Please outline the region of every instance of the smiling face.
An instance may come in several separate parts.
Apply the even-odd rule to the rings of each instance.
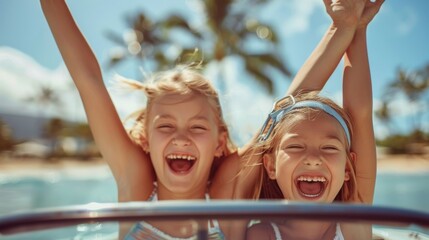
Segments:
[[[157,176],[157,180],[160,192],[162,188],[169,192],[177,194],[194,194],[201,191],[204,195],[207,186],[207,182],[214,157],[222,154],[223,147],[225,143],[225,133],[219,133],[218,122],[217,118],[207,99],[201,95],[193,94],[184,95],[167,95],[159,97],[154,101],[148,114],[147,123],[147,147]]]
[[[269,177],[276,180],[285,198],[289,200],[306,201],[332,202],[340,191],[345,181],[349,180],[349,174],[346,170],[347,152],[346,138],[343,129],[337,121],[331,116],[323,112],[318,112],[304,115],[301,114],[294,117],[295,124],[289,129],[284,130],[276,149],[270,154],[264,155],[264,163]]]

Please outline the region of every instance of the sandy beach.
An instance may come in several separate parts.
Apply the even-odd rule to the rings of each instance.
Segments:
[[[111,174],[111,173],[106,163],[100,158],[87,160],[69,159],[62,159],[55,161],[49,161],[45,159],[33,158],[8,158],[2,157],[0,160],[0,178],[19,177],[33,177],[37,178],[49,176],[65,175],[69,176],[82,177],[98,176],[102,175]]]
[[[379,155],[378,158],[377,165],[378,171],[384,171],[407,172],[414,171],[419,172],[424,171],[429,173],[429,155],[425,155],[421,156],[417,155]]]
[[[0,157],[0,173],[9,173],[7,174],[17,173],[34,172],[35,170],[46,171],[51,171],[78,168],[82,169],[107,168],[107,164],[101,158],[97,158],[88,160],[62,159],[55,161],[48,161],[43,159],[29,158],[16,158]],[[429,173],[429,156],[409,155],[378,155],[378,171],[387,171],[402,172],[419,171],[417,172],[426,171]]]

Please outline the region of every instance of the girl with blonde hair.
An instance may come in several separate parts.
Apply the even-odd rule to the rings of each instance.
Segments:
[[[174,69],[156,74],[144,84],[129,80],[122,80],[128,87],[143,91],[147,97],[146,104],[140,112],[133,128],[128,132],[118,115],[103,81],[101,71],[96,58],[74,20],[65,2],[61,0],[41,0],[42,9],[66,65],[83,101],[88,121],[96,143],[102,156],[107,162],[112,172],[117,184],[119,202],[166,200],[202,199],[231,199],[234,187],[233,177],[236,173],[228,162],[222,163],[226,156],[236,152],[223,117],[217,92],[206,78],[195,69],[180,66]],[[128,237],[136,239],[142,235],[164,238],[182,238],[193,237],[195,233],[194,224],[186,221],[137,224]],[[212,219],[208,224],[209,235],[221,239],[227,234],[227,225]],[[120,233],[121,239],[131,226],[122,224]]]

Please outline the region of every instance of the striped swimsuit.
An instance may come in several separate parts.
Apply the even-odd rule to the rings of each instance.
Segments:
[[[125,240],[185,240],[191,240],[198,239],[196,235],[186,238],[180,238],[174,237],[162,231],[146,222],[142,221],[133,226],[130,232],[126,235]],[[208,239],[213,240],[224,240],[225,236],[220,228],[217,220],[210,220],[207,227],[208,235]],[[148,200],[149,201],[157,201],[156,184],[154,190]],[[209,201],[210,199],[207,193],[206,196],[206,200]]]

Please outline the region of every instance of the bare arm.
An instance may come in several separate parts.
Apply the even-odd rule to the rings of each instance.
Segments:
[[[321,90],[339,63],[346,49],[352,40],[355,30],[354,28],[339,29],[331,25],[320,42],[300,69],[294,78],[286,93],[288,95],[295,95],[301,91],[306,91]]]
[[[332,5],[330,0],[324,0],[326,9],[333,21],[320,42],[301,68],[293,80],[287,91],[287,95],[294,95],[302,91],[321,90],[339,63],[347,48],[352,40],[364,6],[364,0],[346,0],[337,5]],[[238,167],[243,170],[239,174],[234,192],[234,198],[252,198],[256,182],[259,180],[262,165],[251,167],[245,166],[246,162],[246,154],[257,137],[256,135],[251,141],[239,150],[238,155],[241,163]],[[253,159],[257,160],[258,156],[254,156]]]
[[[325,7],[327,12],[333,21],[320,42],[300,69],[288,89],[286,95],[294,95],[302,91],[321,90],[339,63],[347,48],[352,40],[360,17],[364,6],[364,0],[348,0],[337,3],[337,5],[332,4],[330,0],[324,0]]]
[[[376,174],[376,149],[372,117],[373,113],[372,88],[366,38],[366,33],[367,25],[372,18],[378,11],[383,1],[378,0],[374,3],[368,1],[364,12],[362,16],[362,22],[356,32],[353,40],[346,52],[344,57],[345,65],[344,69],[343,92],[343,102],[344,108],[351,117],[353,128],[352,151],[356,153],[356,159],[355,164],[356,168],[358,191],[362,197],[364,202],[369,204],[373,202]],[[368,15],[373,15],[369,19]]]
[[[103,81],[101,71],[97,61],[90,47],[81,33],[72,16],[65,2],[61,0],[41,0],[41,4],[44,14],[66,65],[79,92],[84,105],[89,124],[98,148],[110,167],[116,180],[118,187],[119,201],[146,200],[152,190],[152,182],[154,178],[149,158],[144,153],[141,148],[132,143],[125,130],[108,93]]]

